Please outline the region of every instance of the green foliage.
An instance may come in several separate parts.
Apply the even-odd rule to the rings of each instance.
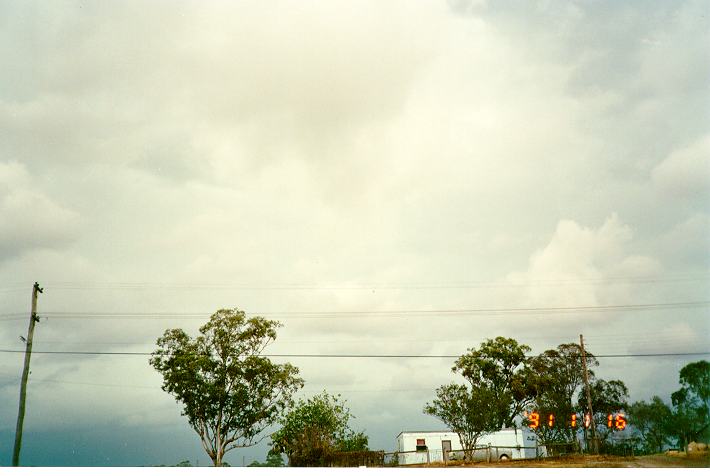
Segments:
[[[576,397],[582,388],[584,371],[582,366],[581,347],[576,343],[560,344],[556,349],[547,350],[535,357],[531,358],[525,373],[532,397],[531,410],[536,410],[541,414],[552,414],[566,418],[577,411],[576,402]],[[575,441],[576,431],[569,427],[562,425],[557,425],[551,428],[541,422],[540,426],[535,430],[545,444],[568,443]],[[596,359],[591,353],[586,353],[586,363],[588,368],[599,365]],[[590,377],[595,376],[590,369]]]
[[[622,411],[628,408],[628,390],[625,384],[619,380],[614,380],[606,381],[602,379],[598,379],[590,384],[590,391],[593,410],[605,418],[608,414]],[[584,392],[580,392],[579,406],[583,407],[586,400],[581,398]]]
[[[706,408],[710,405],[710,362],[706,361],[699,361],[687,365],[681,369],[679,376],[679,382],[693,397],[697,399],[700,404]]]
[[[478,349],[469,349],[467,353],[457,359],[452,370],[460,373],[477,393],[485,391],[493,396],[496,418],[495,425],[497,429],[514,426],[514,418],[521,413],[526,404],[530,402],[530,390],[525,370],[527,359],[525,354],[531,350],[527,345],[519,344],[515,339],[500,337],[483,342]]]
[[[168,329],[157,341],[158,348],[152,353],[151,365],[163,375],[163,390],[173,395],[183,406],[183,412],[191,426],[200,436],[203,447],[216,466],[220,466],[225,453],[233,448],[250,446],[263,439],[262,431],[275,422],[281,413],[292,404],[292,394],[304,384],[298,376],[298,369],[290,364],[274,364],[267,358],[260,355],[266,346],[275,339],[278,322],[256,317],[247,319],[244,313],[237,309],[222,309],[212,315],[208,323],[200,328],[198,337],[192,339],[181,329]]]
[[[340,440],[336,446],[338,451],[343,452],[357,452],[368,451],[368,437],[362,432],[355,432],[349,431],[345,438]]]
[[[352,451],[368,451],[368,438],[364,433],[351,430],[348,425],[352,415],[350,411],[338,397],[324,392],[307,400],[301,400],[284,416],[280,420],[282,427],[271,436],[273,451],[286,454],[288,458],[289,466],[327,466],[335,452]]]
[[[258,461],[254,461],[247,466],[249,467],[284,467],[285,465],[282,458],[281,454],[276,453],[270,451],[267,455],[266,461],[263,463],[259,463]]]
[[[679,373],[679,382],[682,387],[671,395],[672,409],[655,395],[650,403],[642,401],[633,403],[629,410],[630,422],[642,438],[644,451],[662,451],[665,445],[673,442],[680,447],[684,447],[692,441],[706,441],[710,436],[710,361],[699,361],[685,365]]]
[[[709,432],[710,422],[710,387],[710,363],[706,361],[700,361],[686,365],[681,369],[679,377],[680,389],[671,395],[674,418],[673,432],[678,441],[678,445],[685,446],[692,441],[706,440],[710,436]]]
[[[424,413],[435,417],[439,419],[458,435],[464,450],[465,459],[471,460],[474,447],[481,436],[499,430],[499,408],[495,399],[495,394],[487,386],[471,386],[470,388],[465,385],[451,384],[439,387],[436,392],[438,397],[424,406]]]
[[[663,402],[660,397],[654,396],[649,403],[642,401],[635,402],[630,406],[628,411],[630,420],[641,438],[642,446],[643,450],[648,453],[658,453],[662,452],[665,446],[670,443],[673,423],[673,417],[671,408]]]
[[[590,384],[590,389],[596,434],[599,439],[602,443],[606,442],[611,436],[614,430],[609,428],[607,424],[607,415],[614,414],[626,411],[629,407],[628,400],[628,390],[625,384],[619,380],[606,381],[602,379],[597,379]],[[580,413],[584,413],[587,407],[587,403],[585,392],[580,391],[578,402],[578,406]]]

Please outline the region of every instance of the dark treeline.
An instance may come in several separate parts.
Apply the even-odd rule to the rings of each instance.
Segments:
[[[602,380],[594,374],[600,362],[575,343],[563,344],[530,357],[531,348],[510,338],[498,337],[469,350],[455,361],[452,371],[461,376],[464,382],[444,385],[435,390],[437,396],[423,408],[425,413],[437,417],[458,434],[468,459],[479,438],[502,428],[526,425],[533,427],[541,444],[546,446],[549,454],[579,450],[581,440],[588,449],[591,441],[603,453],[613,449],[614,431],[626,427],[624,442],[639,451],[658,452],[669,445],[685,447],[690,441],[707,439],[710,384],[710,363],[702,361],[687,365],[680,372],[680,389],[672,394],[670,406],[658,397],[629,404],[627,386],[620,380]],[[158,341],[149,363],[163,375],[163,389],[175,397],[215,467],[225,465],[223,458],[229,450],[251,446],[270,436],[271,450],[266,462],[253,465],[281,466],[284,454],[290,466],[330,466],[372,463],[383,459],[383,452],[370,450],[367,435],[349,427],[353,416],[343,400],[326,392],[306,400],[294,401],[294,395],[305,385],[298,368],[290,364],[273,364],[262,352],[275,339],[280,323],[259,317],[248,318],[239,309],[221,309],[211,316],[209,322],[199,329],[200,335],[193,339],[181,329],[168,329]],[[589,378],[589,396],[584,390],[585,365]],[[593,415],[587,416],[588,398],[592,402]],[[582,424],[589,416],[589,425]]]
[[[709,425],[710,363],[701,361],[686,365],[680,372],[680,389],[672,394],[670,406],[656,395],[649,403],[642,401],[630,403],[628,389],[622,380],[605,380],[597,377],[594,371],[600,364],[593,354],[586,352],[584,358],[580,344],[567,343],[529,357],[530,347],[511,338],[497,337],[469,350],[456,361],[451,371],[465,379],[463,384],[451,383],[437,388],[435,399],[424,407],[424,412],[438,418],[459,436],[468,458],[479,439],[502,428],[516,426],[516,421],[531,428],[551,455],[585,449],[604,453],[625,452],[648,453],[659,452],[670,446],[683,448],[692,441],[707,440]],[[584,385],[585,363],[589,379],[589,395]],[[590,401],[593,415],[588,412]]]

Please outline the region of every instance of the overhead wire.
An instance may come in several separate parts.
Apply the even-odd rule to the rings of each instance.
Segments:
[[[190,290],[218,289],[257,290],[361,290],[384,289],[446,289],[504,287],[555,286],[597,284],[636,283],[640,284],[657,283],[669,283],[710,280],[710,272],[698,272],[667,275],[660,277],[626,276],[613,276],[598,278],[531,280],[517,282],[507,281],[458,281],[454,282],[364,283],[287,283],[222,283],[176,282],[93,282],[71,281],[48,281],[43,284],[55,289],[76,290],[112,290],[171,289]],[[13,283],[5,287],[0,287],[0,291],[11,291],[26,290],[24,283]]]
[[[118,388],[127,388],[157,390],[162,390],[159,385],[153,386],[129,384],[118,384],[98,382],[83,382],[41,378],[39,379],[30,377],[28,381],[39,383],[52,383],[101,387]],[[329,387],[329,390],[333,392],[358,393],[378,393],[401,392],[432,392],[433,388],[385,388],[369,389],[341,387]],[[296,393],[315,394],[319,393],[323,390],[313,390],[301,389]],[[3,375],[10,378],[2,382],[9,383],[18,383],[21,379],[7,375]]]
[[[254,311],[247,314],[286,319],[332,319],[334,315],[340,318],[361,318],[371,316],[377,316],[390,318],[427,317],[436,314],[444,315],[448,317],[483,315],[493,316],[502,315],[537,314],[553,314],[613,312],[650,311],[673,309],[683,309],[701,308],[710,306],[710,301],[688,301],[684,302],[672,302],[635,304],[546,307],[492,308],[418,309],[391,310],[315,311]],[[134,319],[143,320],[154,319],[158,320],[171,319],[203,319],[213,313],[209,312],[138,312],[44,311],[39,313],[40,317],[59,319]],[[22,317],[6,317],[0,320],[15,320]],[[6,316],[16,315],[12,313]]]
[[[264,357],[275,358],[459,358],[461,355],[437,355],[415,354],[259,354]],[[37,351],[33,350],[33,353],[39,354],[70,355],[113,355],[136,356],[149,356],[153,354],[152,352],[98,351],[78,351],[74,350],[70,351],[65,350],[59,351]],[[597,358],[621,358],[644,357],[666,357],[710,355],[710,351],[708,352],[698,351],[698,352],[656,353],[614,354],[593,354]],[[14,349],[0,349],[1,353],[24,353],[24,350]]]
[[[291,343],[328,344],[349,343],[356,344],[372,342],[405,342],[410,343],[414,342],[433,343],[458,343],[465,342],[471,344],[480,344],[488,339],[482,338],[473,339],[469,338],[444,339],[440,338],[399,338],[395,336],[377,337],[368,337],[364,338],[343,340],[330,338],[317,340],[310,339],[306,340],[301,339],[279,338],[278,343]],[[643,342],[652,339],[654,343],[660,339],[674,340],[688,337],[688,333],[682,329],[675,329],[671,331],[667,330],[642,331],[630,333],[621,331],[612,333],[594,334],[584,333],[586,342],[606,343],[616,341],[621,343],[630,342],[634,339]],[[94,340],[90,341],[50,340],[35,337],[34,344],[73,344],[104,345],[153,345],[155,340],[152,336],[150,341],[100,341]],[[552,339],[562,341],[569,339],[576,341],[578,336],[567,333],[549,334],[543,335],[528,335],[524,337],[515,337],[517,340],[547,342]]]
[[[588,306],[505,308],[407,309],[403,310],[345,311],[280,311],[254,312],[248,314],[293,319],[361,318],[372,316],[388,318],[430,317],[439,314],[449,317],[552,314],[599,312],[628,312],[702,308],[710,306],[710,301],[688,301],[682,302]],[[410,289],[457,289],[462,288],[530,286],[531,282],[518,284],[508,283],[487,283],[371,285],[328,286],[314,285],[282,285],[254,286],[227,284],[133,283],[92,283],[50,283],[52,288],[72,290],[117,289],[227,289],[250,290],[311,290]],[[107,320],[112,319],[130,320],[157,319],[205,319],[213,312],[177,312],[173,313],[127,312],[90,312],[48,311],[41,312],[40,316],[55,319]],[[456,359],[461,355],[433,354],[354,354],[274,353],[261,355],[272,358],[345,359]],[[709,277],[681,277],[658,280],[621,278],[617,279],[564,281],[538,281],[533,285],[552,286],[583,284],[599,284],[625,282],[642,283],[666,283],[705,280]],[[710,351],[692,352],[622,353],[593,354],[597,358],[650,358],[693,357],[710,355]],[[60,350],[32,350],[35,354],[90,356],[151,356],[151,352]],[[31,378],[30,381],[103,387],[159,389],[158,387],[90,382],[82,382]],[[337,389],[346,392],[394,392],[427,391],[432,389],[413,389]],[[0,313],[0,321],[25,320],[28,316],[27,312]],[[617,333],[607,336],[589,336],[584,339],[589,343],[606,342],[610,339],[621,339]],[[0,287],[0,292],[25,291],[25,287]],[[135,345],[131,343],[105,343],[93,342],[92,345]],[[24,350],[0,349],[1,353],[24,353]],[[673,341],[660,331],[656,333],[647,332],[642,334],[658,334],[664,337],[663,342]],[[469,342],[462,340],[434,340],[430,342]],[[54,343],[70,343],[65,341],[54,341]],[[410,341],[423,342],[416,338]],[[639,339],[644,337],[633,335]]]

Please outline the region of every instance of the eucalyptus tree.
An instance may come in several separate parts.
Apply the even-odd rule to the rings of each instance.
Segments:
[[[577,411],[576,403],[584,381],[581,348],[577,343],[567,343],[545,351],[529,360],[526,374],[533,398],[528,408],[536,411],[541,415],[555,415],[558,420],[557,424],[541,424],[535,429],[545,444],[566,443],[574,443],[576,436],[576,429],[569,425],[561,424]],[[586,351],[586,365],[588,369],[598,366],[598,360],[590,353]],[[589,375],[593,379],[595,374],[589,369]]]
[[[513,427],[515,418],[520,415],[533,396],[529,375],[527,371],[529,358],[525,356],[531,350],[529,346],[518,343],[515,339],[498,336],[494,339],[489,339],[481,344],[478,348],[472,348],[456,360],[453,371],[461,374],[471,387],[484,389],[492,397],[495,408],[495,424],[499,429],[503,427]]]
[[[614,380],[594,379],[590,386],[590,392],[594,414],[593,421],[594,421],[596,434],[602,443],[607,444],[616,428],[616,419],[610,425],[609,417],[627,412],[630,406],[628,400],[629,395],[628,389],[623,381],[619,380]],[[587,407],[587,401],[584,392],[580,392],[578,400],[578,409],[584,414]]]
[[[424,413],[436,417],[458,435],[464,452],[464,459],[471,462],[477,442],[481,437],[501,429],[498,423],[498,409],[494,395],[488,388],[481,386],[471,386],[456,384],[449,384],[439,387],[436,391],[436,397],[431,403],[427,403],[424,408]]]
[[[424,413],[437,417],[459,436],[467,459],[472,458],[472,451],[481,436],[515,425],[514,420],[531,400],[532,396],[527,371],[527,360],[526,353],[531,350],[527,345],[521,344],[514,339],[499,336],[484,342],[477,348],[471,348],[455,361],[452,372],[460,374],[467,383],[463,384],[453,383],[439,387],[436,392],[436,398],[424,406]]]
[[[629,408],[629,418],[635,431],[640,437],[643,446],[643,450],[649,453],[661,453],[667,445],[671,443],[673,432],[673,410],[658,396],[653,396],[650,402],[642,401],[634,402]]]
[[[292,395],[304,385],[297,368],[288,363],[277,365],[261,354],[276,337],[276,329],[281,326],[278,322],[258,317],[247,318],[244,312],[237,309],[221,309],[214,313],[206,324],[199,329],[200,335],[192,339],[183,329],[168,329],[157,341],[157,348],[152,354],[150,364],[163,375],[162,389],[173,395],[182,406],[182,413],[199,436],[203,447],[215,466],[221,466],[225,453],[235,448],[251,446],[264,439],[264,430],[277,421],[278,417],[293,404]]]
[[[703,441],[710,437],[710,362],[703,360],[685,365],[679,373],[679,382],[682,387],[671,395],[673,406],[673,417],[674,423],[673,430],[680,446],[686,447],[692,441]]]

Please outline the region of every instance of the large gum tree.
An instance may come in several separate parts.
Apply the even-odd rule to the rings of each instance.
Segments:
[[[464,448],[465,459],[470,460],[477,442],[481,436],[497,431],[504,427],[513,427],[515,418],[532,398],[525,373],[527,358],[525,354],[530,351],[529,347],[512,339],[499,336],[484,342],[477,348],[470,349],[456,360],[451,372],[460,374],[467,384],[450,384],[439,387],[436,391],[436,398],[424,406],[424,413],[438,418],[458,435]]]
[[[528,359],[525,354],[531,351],[529,346],[519,343],[514,339],[500,336],[493,339],[488,339],[477,348],[470,349],[463,355],[457,359],[452,371],[460,373],[472,387],[485,389],[488,394],[492,396],[495,406],[495,425],[497,429],[515,427],[515,419],[532,399],[529,377],[526,371]]]
[[[192,339],[183,329],[168,329],[157,341],[157,347],[150,360],[151,365],[163,375],[163,390],[173,395],[183,406],[182,412],[188,419],[190,425],[200,437],[202,445],[215,466],[221,466],[225,453],[232,449],[255,445],[265,437],[264,430],[275,422],[282,413],[293,404],[292,396],[304,383],[298,376],[298,369],[290,364],[275,364],[262,354],[267,345],[274,341],[279,323],[259,317],[248,318],[239,309],[221,309],[211,316],[208,323],[199,329],[200,335]]]

